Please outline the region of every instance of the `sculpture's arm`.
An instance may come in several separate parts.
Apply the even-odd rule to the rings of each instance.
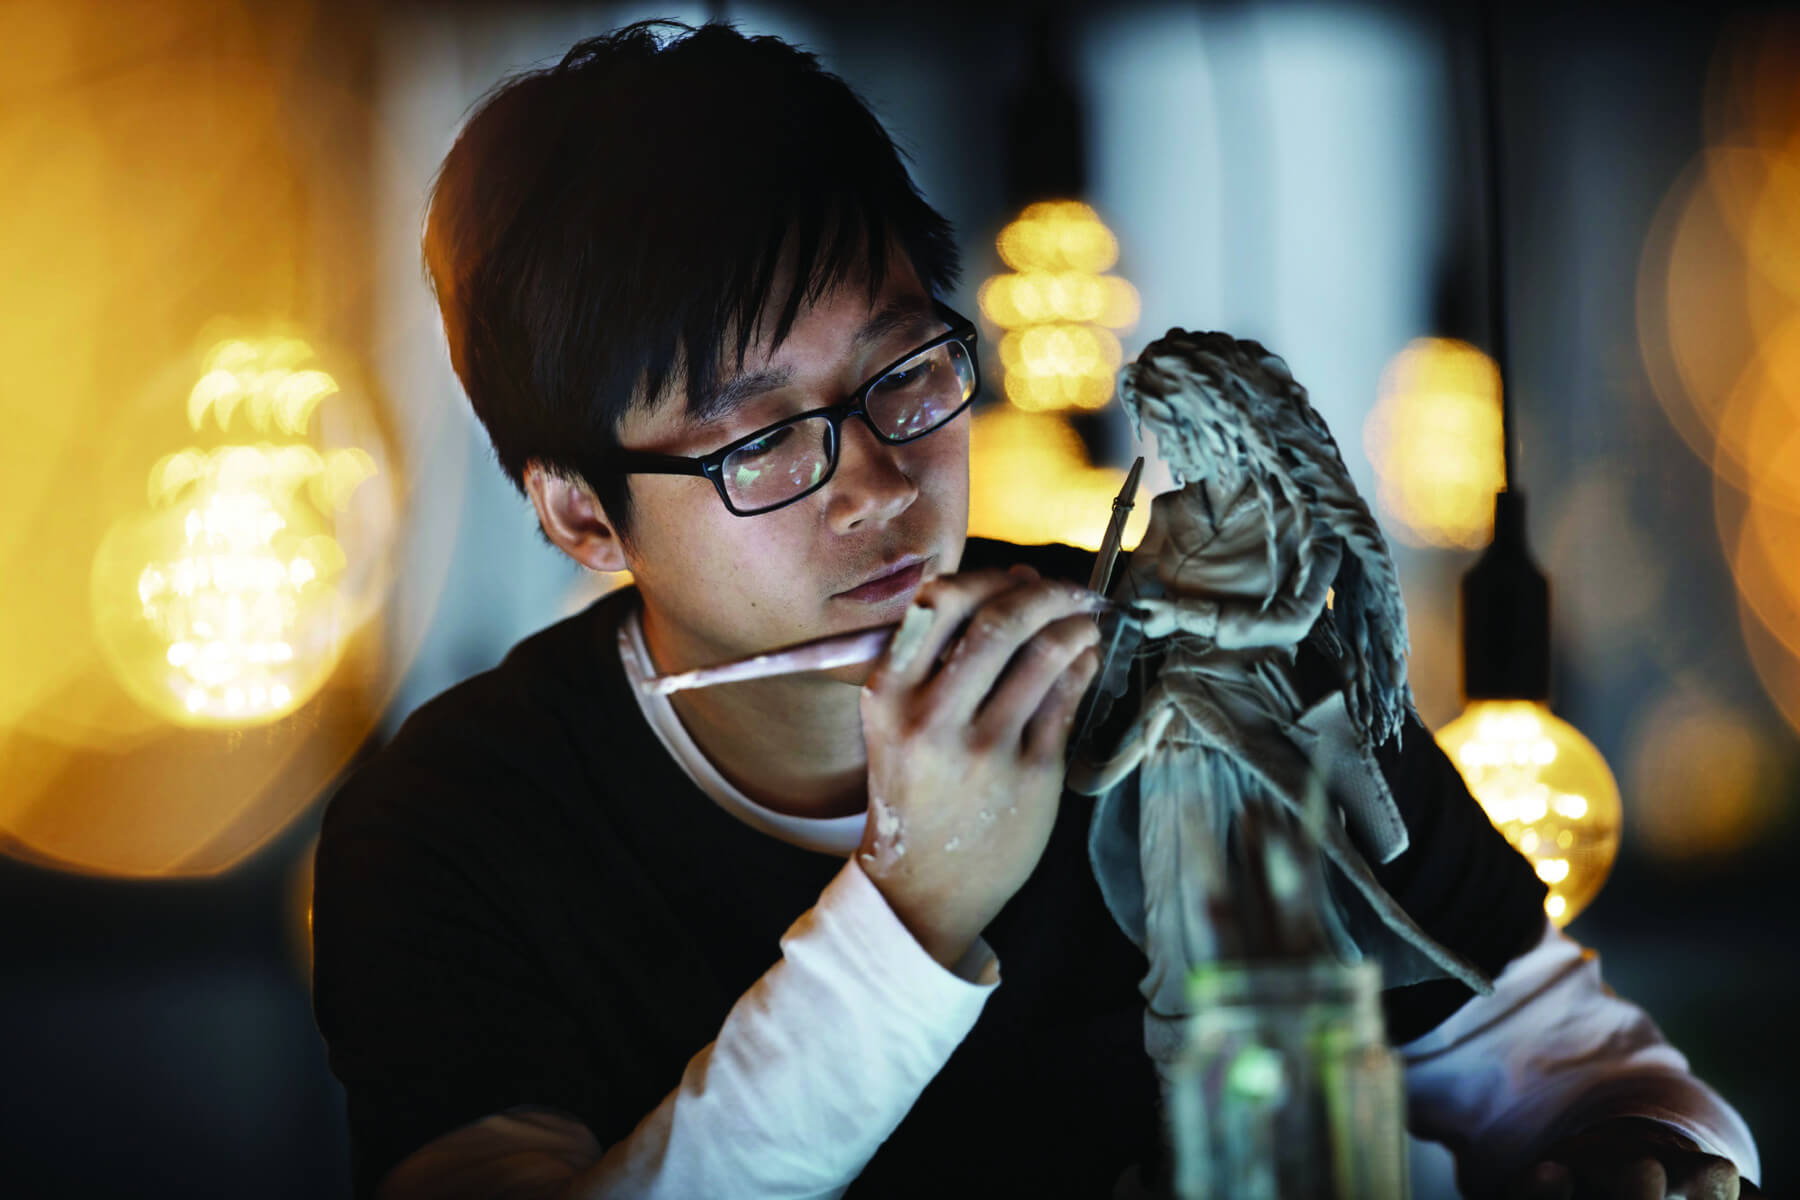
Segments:
[[[1308,634],[1324,609],[1328,593],[1341,561],[1343,546],[1336,538],[1314,541],[1313,550],[1296,568],[1305,577],[1297,591],[1279,593],[1266,610],[1242,603],[1221,606],[1218,614],[1216,640],[1221,649],[1231,650],[1294,645]]]

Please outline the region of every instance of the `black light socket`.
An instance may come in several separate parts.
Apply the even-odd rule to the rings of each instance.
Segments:
[[[1039,7],[1027,30],[1026,70],[1009,112],[1010,144],[1006,179],[1008,203],[1016,209],[1037,201],[1079,198],[1087,191],[1085,133],[1082,98],[1072,75],[1067,15],[1059,3]]]
[[[1546,701],[1550,694],[1549,581],[1531,559],[1526,537],[1525,500],[1519,492],[1504,491],[1496,494],[1493,541],[1461,583],[1465,695],[1469,699],[1514,699]]]

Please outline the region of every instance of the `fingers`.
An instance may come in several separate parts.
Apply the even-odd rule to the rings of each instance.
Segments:
[[[1658,1180],[1665,1190],[1655,1194],[1684,1197],[1688,1200],[1738,1200],[1741,1192],[1741,1181],[1735,1165],[1727,1159],[1698,1152],[1664,1152],[1658,1165]]]
[[[1665,1125],[1640,1118],[1613,1118],[1562,1140],[1545,1152],[1545,1159],[1520,1176],[1507,1193],[1508,1200],[1564,1200],[1575,1196],[1600,1200],[1662,1200],[1666,1197],[1683,1197],[1687,1200],[1736,1200],[1741,1195],[1757,1195],[1754,1187],[1740,1192],[1741,1183],[1736,1167],[1729,1160],[1702,1152],[1690,1139]]]
[[[1082,613],[1052,621],[1027,640],[1012,657],[995,686],[991,689],[975,720],[978,735],[997,743],[1017,743],[1027,723],[1049,700],[1077,657],[1097,643],[1099,632],[1093,620]]]
[[[1605,1200],[1659,1200],[1676,1196],[1694,1200],[1739,1200],[1741,1183],[1734,1164],[1716,1156],[1675,1151],[1658,1156],[1639,1154],[1586,1156],[1572,1155],[1574,1167],[1559,1161],[1542,1161],[1520,1178],[1508,1195],[1510,1200],[1570,1200],[1578,1194]]]
[[[1102,601],[1092,593],[1071,583],[1023,582],[987,600],[970,616],[968,626],[949,647],[940,670],[921,689],[925,706],[954,722],[969,725],[981,712],[985,733],[997,736],[1007,732],[1015,738],[1043,698],[1044,693],[1078,653],[1095,643],[1099,634],[1091,616]]]
[[[882,694],[912,689],[928,677],[958,629],[984,602],[1039,576],[1031,568],[1022,566],[1007,570],[984,570],[937,578],[926,582],[917,593],[887,651],[868,679],[868,689]]]
[[[1581,1184],[1579,1195],[1604,1200],[1664,1200],[1667,1193],[1662,1165],[1652,1157],[1621,1160],[1609,1159],[1598,1165],[1584,1162],[1579,1172]],[[1508,1195],[1510,1200],[1572,1200],[1577,1196],[1575,1171],[1560,1161],[1543,1161],[1524,1174]]]
[[[1664,1200],[1668,1194],[1663,1164],[1655,1158],[1642,1157],[1615,1164],[1611,1170],[1591,1170],[1583,1173],[1583,1180],[1592,1195],[1609,1200]]]
[[[1728,1160],[1713,1156],[1701,1155],[1675,1163],[1666,1163],[1669,1194],[1680,1195],[1695,1200],[1738,1200],[1742,1192],[1742,1184],[1736,1166]]]
[[[1049,689],[1026,725],[1022,735],[1027,754],[1043,762],[1061,763],[1083,697],[1099,671],[1100,655],[1098,647],[1091,645],[1080,652]]]

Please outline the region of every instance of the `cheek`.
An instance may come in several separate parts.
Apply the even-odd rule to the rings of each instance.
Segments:
[[[926,440],[923,444],[931,447],[925,466],[926,477],[920,480],[928,485],[939,505],[950,515],[961,513],[966,524],[968,503],[970,460],[968,427],[966,421],[959,420],[955,425]],[[941,438],[941,444],[930,445]]]
[[[779,607],[795,593],[795,584],[803,580],[806,551],[812,531],[805,505],[753,517],[738,517],[725,510],[714,495],[710,509],[690,513],[688,523],[677,532],[672,546],[682,563],[682,573],[689,577],[688,586],[731,598],[733,604],[760,610]]]
[[[718,577],[731,569],[732,529],[725,523],[741,521],[724,509],[713,489],[705,481],[666,477],[644,477],[634,497],[636,557],[631,569],[646,585],[668,593],[692,586],[696,576]]]
[[[927,478],[938,484],[967,479],[970,446],[967,420],[960,418],[949,426],[911,445],[917,478],[922,481]]]

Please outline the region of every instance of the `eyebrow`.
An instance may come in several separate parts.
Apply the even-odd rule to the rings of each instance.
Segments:
[[[789,368],[764,368],[735,376],[710,395],[692,415],[696,420],[707,421],[729,413],[755,396],[791,385],[793,376]],[[865,350],[897,330],[913,325],[923,326],[935,320],[935,314],[928,301],[910,297],[891,301],[869,317],[852,337],[852,344],[856,350]]]
[[[852,339],[857,349],[865,349],[898,329],[913,325],[921,325],[935,321],[935,315],[929,303],[912,297],[891,301],[867,320]]]

